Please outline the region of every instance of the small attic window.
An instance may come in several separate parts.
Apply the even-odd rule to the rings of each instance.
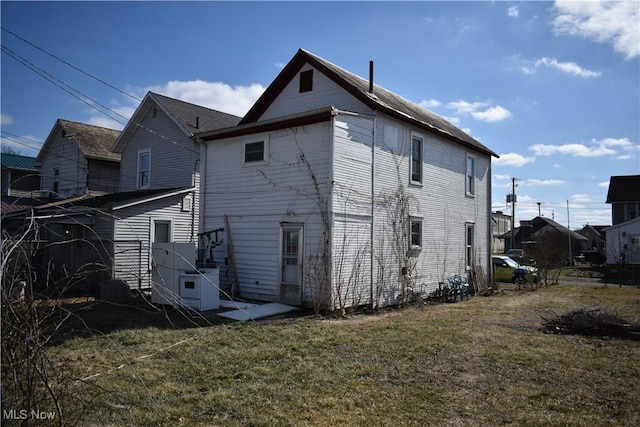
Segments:
[[[154,107],[152,110],[152,118],[157,118],[157,114],[158,112],[157,108]]]
[[[309,70],[301,72],[299,77],[300,79],[299,91],[300,93],[312,91],[313,87],[313,70]]]

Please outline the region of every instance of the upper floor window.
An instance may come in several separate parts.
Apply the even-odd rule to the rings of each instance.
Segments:
[[[475,159],[472,155],[467,155],[466,160],[466,195],[475,195]]]
[[[244,148],[244,159],[245,163],[258,162],[262,162],[266,161],[266,145],[264,140],[255,142],[245,143]]]
[[[57,194],[59,191],[60,171],[59,167],[54,167],[53,171],[54,173],[53,189],[53,193]]]
[[[411,183],[422,183],[423,177],[423,140],[415,135],[412,139],[411,160]]]
[[[143,189],[149,187],[150,183],[150,151],[140,151],[138,154],[138,188]]]
[[[312,91],[313,87],[313,70],[309,70],[305,71],[302,71],[299,76],[299,91],[300,93]]]

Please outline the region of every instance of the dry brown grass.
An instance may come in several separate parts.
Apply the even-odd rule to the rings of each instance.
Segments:
[[[82,424],[119,425],[325,426],[330,425],[402,426],[586,425],[640,425],[640,342],[634,341],[542,333],[543,319],[580,308],[597,307],[635,322],[640,322],[640,290],[631,288],[580,286],[556,286],[532,292],[507,291],[492,298],[477,297],[462,303],[411,307],[374,316],[365,315],[342,319],[300,318],[280,321],[181,328],[136,327],[136,317],[129,318],[130,328],[113,328],[105,335],[70,339],[50,349],[67,375],[79,379],[100,373],[90,379],[72,383],[77,394],[64,403],[69,414],[82,414]]]

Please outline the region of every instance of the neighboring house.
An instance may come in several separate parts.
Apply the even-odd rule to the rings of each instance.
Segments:
[[[612,212],[612,227],[606,228],[607,264],[628,264],[635,265],[640,264],[640,175],[631,175],[627,176],[611,176],[606,202],[611,204]],[[640,273],[637,268],[633,272],[636,276],[636,280],[640,279]]]
[[[40,174],[35,165],[35,158],[16,154],[6,153],[1,153],[0,156],[2,167],[2,196],[29,197],[39,196],[40,182]]]
[[[612,176],[610,180],[606,203],[611,204],[612,214],[612,226],[640,217],[640,175],[629,175],[627,176]]]
[[[493,239],[492,246],[492,250],[494,254],[501,254],[505,252],[505,245],[504,240],[500,237],[511,230],[511,216],[505,214],[501,211],[497,211],[492,213],[492,233]]]
[[[72,272],[91,264],[95,274],[108,274],[113,278],[125,280],[131,288],[151,288],[153,262],[151,256],[153,244],[163,242],[193,242],[195,252],[198,230],[199,144],[191,139],[195,130],[211,130],[235,125],[240,121],[238,117],[149,92],[145,97],[123,130],[109,141],[108,149],[113,148],[113,156],[122,159],[114,176],[120,191],[96,196],[91,194],[42,206],[36,210],[36,217],[43,230],[40,237],[48,240],[75,241],[66,251],[43,256],[44,261],[54,260],[57,267],[64,265],[67,271]],[[64,161],[70,159],[69,152],[74,146],[63,145],[79,136],[80,125],[59,120],[54,129],[45,159],[45,166],[51,163],[51,151],[65,153]],[[58,191],[64,191],[64,175],[61,168]],[[13,213],[14,218],[27,215],[28,211]]]
[[[52,129],[36,158],[35,165],[41,172],[41,181],[40,188],[42,197],[68,198],[89,193],[96,195],[117,192],[119,188],[119,181],[120,155],[109,150],[119,135],[121,131],[66,120],[58,119]]]
[[[481,269],[486,275],[491,273],[491,158],[497,154],[436,114],[430,112],[377,85],[304,50],[299,50],[236,127],[195,135],[203,144],[202,165],[204,177],[202,182],[201,231],[226,228],[226,247],[219,246],[213,256],[219,260],[228,259],[229,290],[246,298],[334,309],[367,304],[374,306],[394,304],[409,299],[413,292],[431,292],[449,276]]]
[[[571,247],[571,257],[579,256],[582,251],[583,245],[589,240],[582,235],[546,217],[538,216],[530,220],[520,220],[520,226],[513,229],[513,235],[514,239],[513,246],[511,244],[511,232],[505,233],[502,237],[505,241],[505,247],[524,249],[526,251],[534,251],[536,244],[536,239],[539,235],[549,233],[547,232],[555,233],[566,239],[567,245],[567,252]]]
[[[604,254],[606,250],[606,234],[603,230],[609,226],[604,226],[600,225],[594,226],[587,224],[581,230],[577,231],[577,232],[588,239],[583,242],[582,249],[584,251],[591,251],[598,252]]]
[[[624,264],[631,264],[640,265],[640,216],[633,219],[622,223],[620,223],[605,229],[607,242],[607,264],[612,265],[621,263]],[[639,274],[636,278],[640,279],[640,270],[636,269],[636,273]]]
[[[113,151],[122,155],[120,187],[122,192],[135,196],[135,191],[147,196],[138,198],[135,203],[123,202],[110,210],[115,220],[109,233],[112,239],[118,241],[140,240],[149,253],[154,242],[197,242],[199,218],[200,144],[192,138],[195,132],[211,131],[236,125],[240,121],[239,117],[150,92],[149,91],[112,147]],[[120,259],[116,257],[116,264],[121,263]],[[126,254],[121,261],[126,263]],[[151,285],[147,280],[144,285]]]

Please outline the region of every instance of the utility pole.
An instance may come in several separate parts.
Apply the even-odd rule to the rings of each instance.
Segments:
[[[567,217],[568,231],[569,251],[569,263],[571,267],[573,265],[572,254],[571,236],[570,223],[569,202],[567,199],[566,203],[567,207]]]
[[[507,202],[511,202],[512,206],[511,223],[511,234],[510,249],[514,249],[514,239],[515,217],[515,210],[516,198],[515,189],[516,185],[515,182],[518,178],[512,177],[512,190],[511,194],[507,196]]]

